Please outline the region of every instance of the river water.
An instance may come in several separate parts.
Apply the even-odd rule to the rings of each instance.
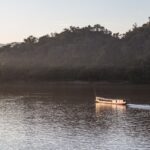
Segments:
[[[0,149],[3,150],[117,150],[150,150],[150,86],[146,85],[136,85],[106,84],[95,84],[93,85],[85,83],[52,83],[46,84],[25,85],[10,85],[12,86],[5,85],[0,87]],[[128,106],[105,105],[95,104],[94,97],[95,99],[95,95],[110,98],[125,98],[128,102]]]

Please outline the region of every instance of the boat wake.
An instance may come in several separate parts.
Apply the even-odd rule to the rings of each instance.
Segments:
[[[150,110],[150,105],[146,105],[136,104],[128,104],[127,106],[130,108],[138,109],[149,110]]]

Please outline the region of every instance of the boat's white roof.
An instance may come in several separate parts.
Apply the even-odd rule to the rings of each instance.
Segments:
[[[108,100],[112,100],[113,102],[113,100],[120,101],[125,101],[122,99],[113,99],[100,97],[96,97],[96,99]]]

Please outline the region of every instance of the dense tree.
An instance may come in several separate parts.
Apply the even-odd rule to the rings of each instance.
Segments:
[[[138,83],[149,83],[150,81],[150,21],[149,21],[139,28],[135,23],[133,28],[126,33],[122,35],[118,33],[113,33],[99,24],[92,26],[87,26],[82,28],[71,26],[67,29],[65,29],[60,33],[52,33],[38,38],[30,36],[21,43],[12,43],[4,46],[0,48],[0,80],[68,80],[84,80],[89,81],[96,80],[110,80],[108,81],[124,80],[133,82]]]
[[[28,44],[35,44],[37,42],[37,38],[33,36],[30,36],[26,39],[24,39],[24,42]]]
[[[41,37],[38,39],[38,44],[41,45],[46,44],[48,41],[49,43],[50,37],[49,35],[46,35]]]

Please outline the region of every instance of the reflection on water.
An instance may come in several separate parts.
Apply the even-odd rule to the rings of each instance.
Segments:
[[[117,150],[115,149],[124,150],[148,150],[150,147],[149,141],[150,141],[150,109],[143,109],[143,104],[140,104],[137,110],[137,104],[126,106],[98,104],[95,104],[94,97],[90,87],[91,86],[79,84],[62,84],[58,85],[52,84],[48,86],[36,86],[24,88],[24,87],[19,88],[17,87],[13,89],[12,88],[2,89],[0,93],[0,149],[5,150],[77,150]],[[130,90],[128,95],[127,88],[122,87],[120,92],[117,87],[118,95],[123,92],[126,98],[138,97],[135,95],[131,95]],[[102,86],[100,86],[101,91],[99,93],[104,96],[108,97],[111,92],[112,87],[109,87],[102,90]],[[147,99],[148,96],[147,89],[145,93]]]
[[[104,111],[110,111],[117,112],[122,113],[120,112],[125,113],[126,111],[126,105],[121,105],[107,104],[99,103],[95,103],[96,111],[96,116],[98,116]]]

